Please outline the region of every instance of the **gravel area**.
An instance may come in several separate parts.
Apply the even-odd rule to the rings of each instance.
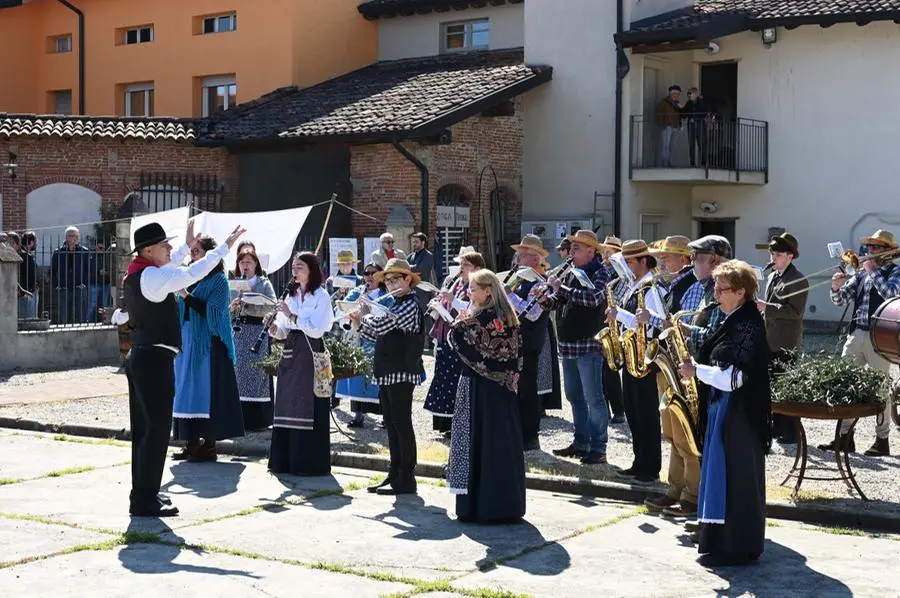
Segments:
[[[609,427],[608,466],[583,466],[575,460],[557,458],[549,451],[567,446],[572,439],[571,410],[564,400],[562,411],[550,412],[541,425],[541,450],[526,453],[530,471],[596,479],[615,479],[614,466],[630,466],[632,455],[627,423]],[[17,405],[0,408],[0,416],[35,420],[47,423],[83,425],[125,429],[129,426],[127,397],[119,396],[27,405]],[[852,497],[846,502],[854,508],[896,508],[900,497],[900,433],[895,429],[891,436],[891,451],[895,456],[884,458],[864,457],[860,452],[850,458],[860,485],[872,501],[865,505]],[[336,419],[352,441],[335,431],[332,436],[332,448],[337,451],[386,453],[386,434],[373,417],[367,415],[365,428],[347,429],[346,424],[350,419],[347,403],[342,403],[335,411]],[[419,461],[444,462],[448,451],[448,441],[439,433],[432,430],[432,416],[421,409],[428,387],[427,381],[414,395],[413,420],[419,445]],[[833,439],[835,423],[829,421],[803,420],[810,446],[807,474],[834,477],[837,469],[832,454],[819,451],[814,445]],[[796,445],[775,445],[766,463],[770,498],[788,499],[792,485],[778,487],[793,464]],[[56,377],[76,381],[93,376],[122,376],[116,368],[106,367],[55,373],[17,374],[0,380],[0,386],[33,384]],[[839,499],[851,496],[841,482],[805,480],[800,499],[830,498]],[[859,421],[856,436],[858,450],[866,450],[874,438],[874,417]],[[836,338],[824,335],[808,335],[806,350],[829,349],[836,346]],[[248,434],[248,440],[268,441],[268,432]],[[663,480],[670,447],[663,442]],[[432,375],[433,359],[426,356],[425,362],[429,380]],[[828,471],[816,472],[811,470],[820,467]]]
[[[94,378],[104,378],[118,374],[124,376],[123,372],[119,366],[100,366],[99,367],[45,372],[7,372],[0,375],[0,386],[17,387],[52,382],[70,380],[74,381]]]

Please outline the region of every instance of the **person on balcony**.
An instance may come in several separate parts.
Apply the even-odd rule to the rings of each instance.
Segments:
[[[687,93],[688,99],[682,110],[682,120],[687,120],[688,132],[690,165],[695,168],[697,164],[697,150],[699,150],[700,165],[705,167],[708,161],[709,129],[712,124],[712,111],[705,98],[697,87],[691,87]]]
[[[673,85],[668,88],[668,95],[659,102],[656,109],[655,122],[660,128],[660,167],[667,168],[672,166],[671,153],[677,131],[682,127],[682,107],[678,100],[682,91],[679,85]]]

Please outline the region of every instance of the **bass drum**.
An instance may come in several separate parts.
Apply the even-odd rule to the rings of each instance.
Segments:
[[[870,330],[870,340],[876,352],[890,362],[896,364],[900,364],[900,296],[887,300],[878,307],[873,316],[873,324]],[[891,412],[894,424],[900,426],[900,389],[900,385],[895,384],[890,399],[893,403]]]
[[[900,296],[884,301],[874,312],[872,325],[870,329],[870,339],[873,347],[877,354],[894,364],[900,364]]]

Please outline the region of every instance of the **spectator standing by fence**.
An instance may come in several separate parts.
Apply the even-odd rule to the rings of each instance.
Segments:
[[[18,252],[21,259],[19,278],[20,294],[18,304],[18,310],[19,318],[36,318],[38,314],[38,303],[39,297],[37,279],[37,268],[34,256],[34,252],[36,245],[36,236],[34,232],[30,231],[23,234]]]
[[[92,303],[89,297],[91,286],[95,283],[96,267],[93,253],[80,242],[81,236],[78,228],[71,226],[65,230],[65,243],[53,253],[51,260],[51,281],[58,297],[58,307],[56,322],[62,324],[71,324],[84,323],[90,320],[88,312]]]

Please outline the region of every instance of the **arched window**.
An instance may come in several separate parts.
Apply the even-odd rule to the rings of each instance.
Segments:
[[[446,276],[450,266],[458,265],[452,260],[458,255],[460,248],[469,243],[469,227],[456,226],[455,219],[452,226],[444,224],[439,217],[437,232],[436,244],[440,249],[439,276]],[[437,204],[439,208],[469,208],[471,204],[471,197],[463,187],[453,184],[441,186],[437,194]]]

